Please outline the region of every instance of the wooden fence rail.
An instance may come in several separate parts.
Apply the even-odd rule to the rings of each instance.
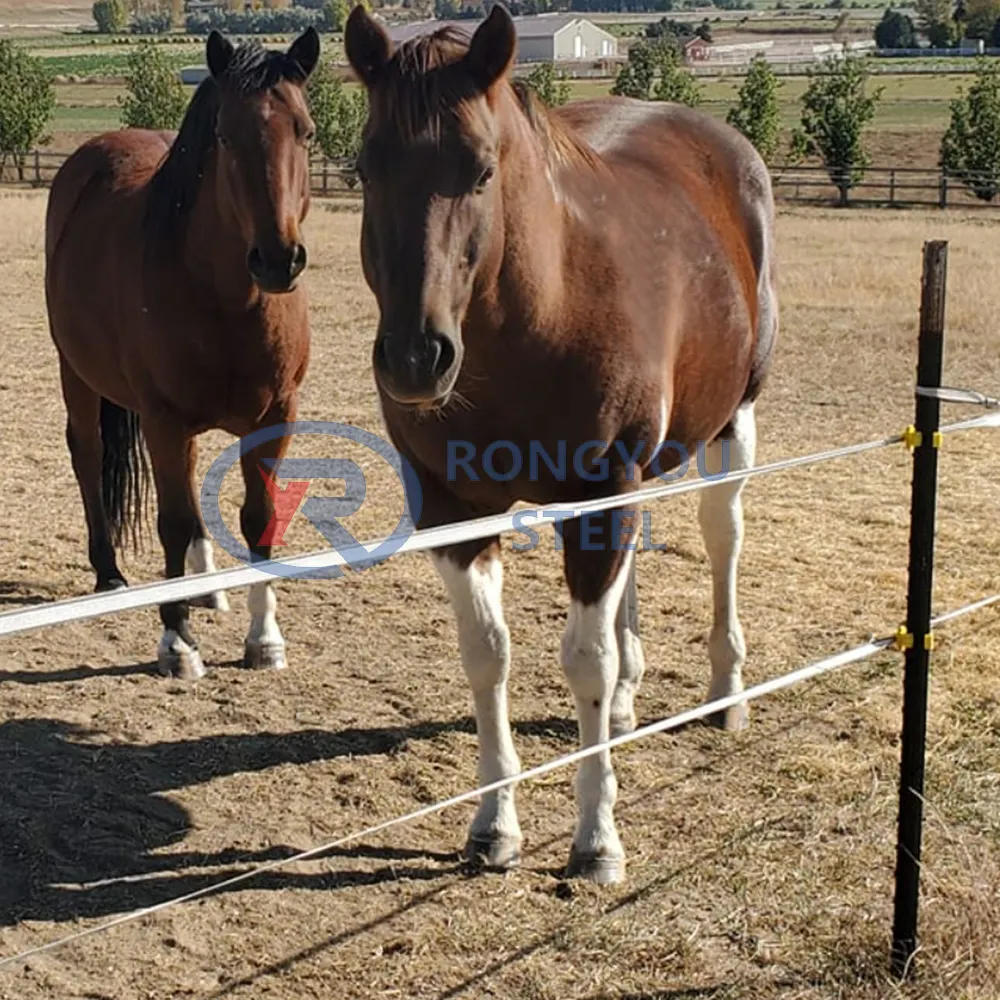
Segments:
[[[988,200],[977,198],[964,181],[935,168],[881,167],[868,169],[861,180],[842,192],[824,167],[806,166],[774,166],[771,171],[776,199],[780,202],[822,206],[833,205],[878,207],[999,208],[1000,198],[995,196]],[[36,150],[18,159],[0,159],[0,184],[33,187],[48,187],[68,154]],[[339,197],[360,197],[360,191],[354,173],[341,162],[316,157],[311,160],[310,170],[312,191],[316,196]],[[986,193],[1000,190],[1000,173],[976,175],[968,180]]]

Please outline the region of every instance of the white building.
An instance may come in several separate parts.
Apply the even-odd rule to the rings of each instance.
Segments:
[[[513,18],[518,40],[517,61],[521,63],[546,62],[560,62],[612,58],[618,55],[617,37],[587,20],[570,14],[543,14]],[[398,43],[431,32],[447,25],[471,35],[482,21],[461,19],[452,21],[432,20],[387,26],[387,31],[394,42]]]

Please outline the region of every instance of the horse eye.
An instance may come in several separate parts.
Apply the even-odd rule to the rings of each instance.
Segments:
[[[230,140],[225,136],[220,133],[217,137],[220,144],[223,148],[228,149],[230,148]]]
[[[484,190],[495,174],[495,168],[491,165],[483,169],[476,182],[476,190],[480,192]]]

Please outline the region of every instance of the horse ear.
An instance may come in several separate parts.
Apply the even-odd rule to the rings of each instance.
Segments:
[[[357,76],[365,86],[370,88],[391,58],[393,47],[391,40],[381,25],[372,18],[362,4],[358,4],[352,11],[345,25],[344,34],[344,45],[348,60]]]
[[[206,51],[207,64],[212,76],[217,79],[223,75],[228,67],[235,51],[233,44],[229,41],[217,30],[213,28],[207,40]]]
[[[310,26],[292,43],[287,53],[288,58],[296,63],[301,70],[304,79],[308,79],[318,63],[320,52],[320,38],[315,28]]]
[[[508,72],[514,60],[517,44],[516,30],[511,16],[505,7],[497,1],[493,6],[488,16],[473,34],[464,62],[480,89],[487,91]]]

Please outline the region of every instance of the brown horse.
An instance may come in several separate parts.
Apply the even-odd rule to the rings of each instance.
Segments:
[[[90,558],[100,591],[126,585],[115,554],[141,528],[148,490],[147,447],[158,501],[158,528],[168,578],[215,568],[193,481],[197,434],[216,427],[240,437],[296,419],[298,389],[308,365],[310,339],[306,295],[297,280],[307,261],[299,230],[310,205],[308,146],[314,130],[303,88],[319,57],[319,37],[311,28],[282,53],[249,44],[237,48],[215,31],[207,40],[208,76],[193,96],[177,135],[131,128],[98,136],[81,146],[58,171],[49,197],[46,227],[46,292],[51,334],[58,350],[67,421],[67,440],[86,515]],[[259,544],[274,508],[261,469],[287,451],[287,438],[279,437],[240,455],[246,492],[241,514],[241,528],[254,558],[269,559],[271,545]],[[275,599],[271,585],[263,582],[250,590],[251,623],[244,650],[248,666],[283,667],[286,647],[275,619]],[[193,679],[205,671],[189,626],[188,602],[161,606],[160,670]],[[196,603],[225,610],[229,605],[221,592]]]
[[[380,309],[372,360],[385,422],[394,444],[416,469],[422,491],[421,528],[505,510],[514,502],[570,502],[637,489],[642,480],[677,466],[680,452],[703,447],[703,474],[718,476],[728,451],[730,468],[752,466],[755,446],[754,406],[778,334],[773,259],[773,201],[768,170],[752,146],[734,130],[702,113],[675,105],[607,98],[549,110],[510,77],[517,41],[510,15],[498,3],[471,37],[444,29],[394,47],[386,32],[358,6],[346,24],[346,54],[368,93],[370,109],[357,166],[364,193],[361,250],[364,272]],[[576,702],[583,746],[635,728],[634,697],[645,667],[636,623],[634,505],[621,513],[559,523],[571,604],[562,645],[562,664]],[[461,656],[475,702],[482,782],[495,781],[520,769],[508,722],[509,633],[502,614],[500,545],[497,538],[437,550],[435,560],[455,610]],[[709,699],[741,692],[745,645],[736,607],[736,575],[743,530],[740,483],[721,477],[702,497],[699,518],[712,570],[714,613],[708,648],[712,668]],[[623,878],[625,857],[612,814],[618,790],[608,751],[581,762],[577,780],[579,815],[568,872],[606,883]],[[511,788],[485,796],[471,826],[467,852],[472,860],[501,868],[516,862],[522,840]],[[747,723],[746,704],[714,720],[732,729]]]

